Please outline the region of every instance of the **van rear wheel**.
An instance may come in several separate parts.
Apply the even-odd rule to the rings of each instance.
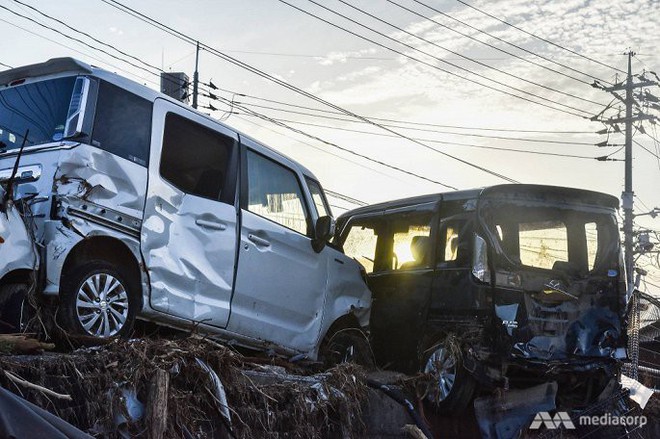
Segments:
[[[92,261],[74,268],[62,288],[62,322],[65,329],[78,334],[101,338],[107,338],[115,336],[124,337],[128,336],[133,327],[139,303],[137,287],[129,282],[129,278],[120,267],[116,267],[105,261]]]

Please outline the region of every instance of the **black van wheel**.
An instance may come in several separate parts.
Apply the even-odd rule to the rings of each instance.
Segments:
[[[116,267],[105,261],[96,260],[78,266],[67,276],[61,291],[61,320],[65,329],[75,333],[100,338],[117,337],[127,337],[132,329],[139,304],[138,293],[138,288],[129,282],[129,278],[120,267]]]
[[[343,363],[354,363],[370,369],[375,367],[375,363],[369,342],[365,334],[359,328],[343,328],[333,333],[330,337],[325,340],[320,349],[319,356],[325,367],[328,368]]]
[[[443,341],[435,344],[428,350],[421,370],[431,379],[426,392],[426,399],[436,411],[449,414],[458,414],[464,411],[471,401],[476,389],[476,382],[463,365],[461,348],[447,338]]]

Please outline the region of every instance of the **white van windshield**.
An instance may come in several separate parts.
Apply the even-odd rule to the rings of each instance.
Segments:
[[[0,153],[20,148],[23,143],[24,134],[29,130],[28,138],[24,146],[38,145],[61,140],[64,131],[67,114],[76,77],[65,77],[9,87],[0,91]]]

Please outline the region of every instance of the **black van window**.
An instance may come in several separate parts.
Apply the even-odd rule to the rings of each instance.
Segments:
[[[231,202],[233,198],[223,193],[229,164],[235,147],[234,139],[212,130],[174,113],[168,113],[166,117],[160,166],[160,172],[162,177],[184,192],[206,198]]]
[[[440,231],[440,251],[438,257],[438,267],[463,267],[468,265],[470,250],[470,234],[467,229],[467,220],[463,219],[454,219],[441,222]]]
[[[152,108],[153,106],[151,102],[123,89],[102,80],[100,83],[91,142],[92,145],[144,166],[148,164],[149,149],[151,132]]]

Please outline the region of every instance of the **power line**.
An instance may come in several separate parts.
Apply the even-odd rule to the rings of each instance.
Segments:
[[[397,123],[407,125],[467,130],[480,131],[509,132],[524,133],[556,134],[594,134],[593,131],[546,130],[531,130],[504,128],[482,127],[472,127],[418,122],[370,116],[364,116],[373,120]],[[345,113],[306,106],[270,99],[222,88],[210,83],[200,82],[206,86],[234,95],[295,108],[303,109],[323,113],[337,115],[343,115]],[[351,119],[332,118],[338,120],[352,121]],[[361,121],[353,121],[362,123]],[[206,97],[213,98],[211,96]]]
[[[582,159],[597,160],[602,157],[597,157],[576,155],[556,153],[537,151],[519,149],[496,147],[492,146],[453,142],[437,140],[438,139],[426,139],[418,138],[417,140],[425,142],[442,144],[454,146],[460,146],[510,152],[524,153],[540,155]],[[353,132],[363,134],[397,138],[393,135],[384,133],[378,133],[352,129],[334,127],[326,125],[318,124],[282,119],[277,119],[273,119],[285,123],[291,123],[330,129],[335,129],[343,131]]]
[[[541,106],[582,118],[586,118],[583,115],[570,111],[565,110],[512,93],[483,83],[443,68],[410,55],[369,38],[348,29],[292,4],[284,0],[277,0],[307,15],[366,41],[391,51],[419,63],[469,82],[474,83],[486,88]],[[404,42],[398,40],[358,22],[318,3],[313,0],[308,1],[336,15],[340,16],[353,23],[365,28],[382,37],[393,41],[417,52],[418,52],[470,74],[526,95],[530,96],[567,108],[586,114],[590,112],[564,104],[549,99],[506,84],[452,63],[444,60]]]
[[[571,71],[578,73],[584,76],[598,80],[605,83],[610,83],[593,75],[586,73],[542,55],[534,52],[469,24],[429,5],[417,0],[412,0],[417,3],[443,16],[496,40],[522,51]],[[581,79],[576,77],[541,64],[500,48],[489,43],[480,40],[467,34],[445,25],[431,18],[400,5],[390,0],[385,0],[414,14],[433,22],[442,27],[470,39],[523,61],[542,68],[590,86],[590,83]]]
[[[0,62],[0,66],[1,66],[5,67],[9,69],[13,69],[13,67],[7,64]]]
[[[100,51],[105,54],[146,71],[151,74],[157,75],[157,74],[118,57],[103,50],[90,45],[83,41],[70,36],[30,18],[17,13],[0,5],[0,8],[3,8],[23,18],[48,29],[56,32],[61,35],[85,45],[95,50]],[[119,50],[102,41],[101,41],[90,35],[83,32],[78,31],[60,20],[46,15],[47,14],[41,14],[64,25],[74,31],[82,33],[86,36],[93,39],[98,43],[114,49],[128,57],[135,59],[137,58]],[[376,161],[376,162],[413,175],[418,176],[427,180],[444,186],[453,189],[458,189],[452,186],[446,185],[436,180],[432,180],[411,172],[403,170],[400,168],[388,165],[383,162]],[[150,66],[156,70],[163,71],[154,66]],[[339,147],[339,148],[348,151],[350,150],[343,148]],[[298,130],[299,133],[305,133],[299,130]],[[143,64],[150,65],[148,64],[143,62]]]
[[[85,32],[77,29],[65,22],[57,18],[47,14],[34,7],[19,0],[12,0],[16,3],[28,8],[46,18],[56,22],[72,31],[85,36],[93,41],[117,52],[148,67],[146,68],[142,67],[131,62],[111,54],[104,50],[91,45],[77,38],[71,36],[51,27],[41,23],[38,21],[1,6],[0,7],[12,13],[59,34],[69,39],[84,45],[94,50],[96,50],[139,69],[151,74],[155,73],[147,69],[151,69],[160,72],[165,72],[158,67],[148,63],[139,58],[125,52],[112,45],[100,40]],[[165,76],[164,80],[171,81],[175,81]]]
[[[513,74],[470,57],[464,55],[427,39],[410,32],[403,28],[380,18],[375,15],[368,12],[343,0],[336,0],[341,3],[361,13],[397,30],[435,47],[437,47],[461,58],[481,66],[495,71],[506,76],[523,81],[527,83],[547,90],[586,102],[601,106],[605,106],[604,104],[566,92],[559,90]],[[443,59],[435,57],[441,61]]]
[[[76,42],[94,50],[101,52],[115,59],[117,59],[123,62],[139,69],[147,72],[153,74],[151,71],[130,61],[121,58],[106,51],[106,50],[93,46],[86,42],[75,37],[73,37],[59,30],[47,25],[40,22],[32,18],[17,12],[5,6],[0,5],[0,9],[6,10],[12,14],[18,16],[35,24],[58,34],[68,39]]]
[[[379,169],[372,168],[356,161],[340,155],[303,141],[296,139],[292,139],[301,144],[346,161],[358,166],[362,167],[387,177],[400,181],[404,181],[395,176],[391,174],[387,174],[378,170]],[[240,116],[236,117],[241,120],[272,132],[277,134],[281,136],[286,136],[289,140],[291,137],[287,135],[260,124],[258,124],[253,121]]]
[[[238,105],[236,106],[245,112],[256,117],[310,138],[330,146],[351,154],[403,173],[417,177],[426,181],[441,185],[454,190],[457,190],[457,188],[442,182],[421,175],[376,159],[343,147],[306,132],[293,127],[285,123],[278,121],[263,114],[254,111],[242,106]]]
[[[650,154],[658,159],[660,159],[660,155],[657,154],[650,150],[642,144],[639,142],[633,139],[633,143],[634,143],[639,146],[644,150]]]
[[[162,71],[162,70],[145,62],[102,41],[84,32],[77,30],[66,23],[56,18],[50,16],[32,7],[17,0],[13,1],[27,7],[42,15],[63,25],[71,30],[82,34],[102,45],[109,47],[130,58],[135,59],[157,70]],[[361,201],[335,191],[330,191],[326,190],[326,192],[331,194],[337,198],[362,206],[368,204]],[[80,40],[74,39],[78,42],[86,45],[94,50],[101,51],[100,49],[88,45]],[[102,52],[112,57],[121,61],[126,62],[126,61],[106,52]],[[28,17],[16,14],[37,24],[41,24],[35,20],[30,20]],[[12,69],[12,67],[0,62],[0,64]],[[65,34],[58,32],[60,35],[71,38]],[[47,26],[41,25],[51,30],[55,30]],[[158,75],[157,73],[149,72],[150,74]],[[8,12],[14,12],[8,9],[7,8]]]
[[[566,51],[600,65],[614,70],[625,74],[625,71],[597,60],[584,55],[560,45],[549,40],[527,31],[519,27],[497,17],[476,7],[469,4],[461,0],[456,0],[460,3],[483,14],[492,18],[502,23],[528,35]]]
[[[382,126],[393,128],[442,134],[451,135],[472,137],[494,139],[518,141],[576,146],[576,145],[585,146],[595,146],[595,143],[581,142],[575,142],[552,140],[510,137],[504,136],[488,135],[468,133],[441,131],[432,129],[414,128],[393,124],[383,123]],[[245,103],[238,101],[234,101],[234,103],[249,105],[258,108],[284,112],[286,113],[302,115],[311,117],[355,123],[360,122],[345,118],[339,118],[326,116],[304,112],[295,111],[251,103]],[[605,146],[620,146],[616,144],[609,144]]]
[[[356,205],[362,206],[366,206],[368,203],[345,195],[328,189],[326,189],[328,188],[324,189],[327,194],[339,199],[343,200]]]
[[[261,70],[222,52],[206,44],[199,44],[211,54],[232,64],[297,93],[350,116],[397,135],[427,149],[436,150],[429,146],[410,138],[411,137],[399,133],[369,119],[348,110],[292,85]],[[118,8],[126,13],[127,9],[131,14],[153,26],[192,44],[197,44],[197,40],[170,27],[165,25],[154,19],[132,9],[115,0],[100,0],[106,3],[109,2],[118,5],[125,9]],[[469,166],[512,183],[518,183],[516,180],[481,166],[476,165],[467,161],[446,153],[440,153],[446,156]]]
[[[0,18],[0,22],[3,22],[11,26],[55,44],[77,53],[84,55],[88,57],[97,61],[105,63],[110,66],[117,70],[125,73],[140,79],[144,81],[150,82],[153,84],[158,85],[158,83],[136,75],[120,67],[94,55],[87,52],[82,51],[55,40],[47,37],[25,28],[16,24]]]

